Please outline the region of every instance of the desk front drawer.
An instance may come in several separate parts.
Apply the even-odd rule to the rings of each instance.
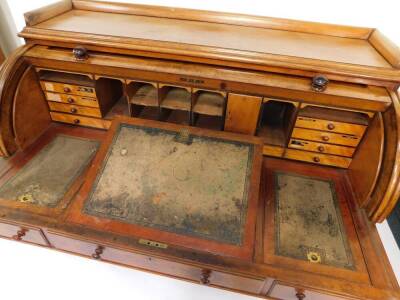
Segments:
[[[201,269],[193,266],[182,264],[141,254],[126,251],[86,241],[81,240],[58,233],[48,232],[47,236],[51,244],[56,248],[65,251],[78,254],[102,261],[112,262],[121,264],[132,267],[177,277],[183,279],[200,282],[202,272]]]
[[[77,95],[91,97],[96,97],[95,89],[92,87],[81,86],[68,84],[60,83],[55,82],[41,81],[41,86],[44,91],[47,91],[59,93],[63,93]]]
[[[294,128],[292,134],[292,138],[314,141],[325,143],[335,144],[348,146],[355,147],[357,146],[361,139],[360,137],[352,135],[341,134],[322,131],[314,130],[299,128]]]
[[[21,241],[35,244],[44,246],[48,246],[48,243],[41,230],[41,229],[28,226],[8,223],[4,222],[0,222],[0,236],[18,241]]]
[[[351,159],[349,158],[331,155],[322,154],[304,151],[291,149],[287,149],[285,153],[285,158],[297,160],[314,163],[324,165],[346,168],[350,165]]]
[[[316,152],[324,154],[330,154],[348,157],[352,157],[356,148],[348,147],[344,146],[340,146],[329,144],[315,142],[297,139],[290,139],[288,147],[290,148],[308,151]]]
[[[59,103],[65,103],[83,106],[92,107],[99,107],[99,104],[96,98],[93,98],[81,96],[53,93],[49,92],[45,92],[46,98],[49,101],[51,101]]]
[[[111,125],[111,121],[88,117],[75,115],[68,114],[55,112],[50,112],[51,119],[54,121],[83,126],[98,128],[103,129],[108,129]]]
[[[81,115],[100,118],[103,116],[98,108],[93,108],[87,107],[68,104],[58,103],[50,101],[48,103],[50,110],[74,114],[75,115]]]
[[[362,125],[346,123],[332,121],[299,116],[296,121],[295,126],[296,127],[306,128],[326,131],[338,133],[343,133],[357,136],[362,137],[367,126]]]

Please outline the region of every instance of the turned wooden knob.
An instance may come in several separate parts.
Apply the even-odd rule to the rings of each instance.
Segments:
[[[69,103],[74,103],[74,99],[70,97],[67,99],[68,104]]]
[[[17,241],[21,241],[22,240],[22,236],[23,238],[26,234],[27,230],[25,229],[20,229],[17,233],[16,235],[12,236],[13,239]]]
[[[101,254],[103,253],[104,247],[99,245],[95,250],[96,251],[92,254],[92,258],[97,259],[101,259]]]
[[[68,87],[64,87],[63,89],[65,93],[67,93],[71,92],[71,89]]]
[[[325,141],[329,141],[329,137],[327,136],[322,136],[322,140]]]
[[[72,52],[76,60],[82,61],[87,59],[88,57],[88,52],[86,48],[82,46],[78,46],[74,48]]]
[[[75,119],[73,122],[75,123],[73,124],[79,124],[80,122],[80,120],[79,119]]]
[[[70,112],[71,110],[71,113],[77,113],[77,109],[75,108],[71,108]]]
[[[311,87],[314,91],[321,92],[323,92],[326,88],[329,82],[328,78],[324,75],[315,75],[312,80]]]
[[[211,270],[205,269],[203,269],[201,274],[200,283],[204,285],[206,285],[210,284],[210,280],[209,279],[211,275]]]
[[[317,148],[319,152],[324,152],[325,150],[326,149],[322,146],[318,146],[318,148]]]
[[[330,123],[327,125],[327,128],[330,130],[336,129],[335,128],[334,124]]]
[[[318,157],[313,157],[313,161],[318,163],[319,161],[320,163],[320,158]]]
[[[298,299],[298,300],[302,300],[306,298],[305,291],[302,289],[296,289],[296,294],[295,294]]]

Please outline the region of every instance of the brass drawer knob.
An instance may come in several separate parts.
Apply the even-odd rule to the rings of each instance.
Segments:
[[[92,254],[92,258],[97,259],[101,259],[101,254],[103,253],[104,247],[99,245],[95,250],[96,251]]]
[[[327,136],[322,136],[322,140],[326,142],[327,141],[329,141],[329,137]]]
[[[318,146],[318,148],[317,148],[319,152],[324,152],[325,150],[326,149],[322,146]]]
[[[63,90],[66,94],[67,93],[71,92],[71,89],[68,87],[64,87]]]
[[[75,123],[73,124],[79,124],[80,122],[80,120],[79,119],[75,119],[73,122]]]
[[[320,162],[320,158],[318,157],[313,157],[313,161],[319,163]]]
[[[71,110],[71,113],[77,113],[78,110],[75,108],[71,108],[70,112]]]
[[[87,59],[88,57],[88,52],[86,48],[82,46],[78,46],[74,48],[72,52],[74,56],[75,59],[79,61],[83,61]]]
[[[329,79],[324,75],[317,75],[313,77],[312,80],[311,86],[312,90],[319,92],[323,92],[326,89],[329,82]]]
[[[76,101],[72,98],[70,96],[67,100],[68,103],[73,103]]]
[[[22,239],[26,234],[27,230],[25,229],[20,229],[17,233],[16,235],[12,236],[12,240],[13,239],[17,241],[21,241]]]
[[[335,129],[335,125],[331,123],[330,122],[327,126],[328,129],[331,130]]]
[[[206,285],[210,284],[210,280],[209,279],[211,275],[211,270],[205,269],[203,269],[201,273],[200,283],[204,285]]]

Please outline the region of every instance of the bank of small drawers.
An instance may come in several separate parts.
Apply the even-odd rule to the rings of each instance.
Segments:
[[[92,127],[100,128],[104,127],[103,121],[99,119],[103,117],[94,87],[85,86],[63,83],[44,81],[42,80],[40,83],[48,103],[52,120],[54,121]]]
[[[299,115],[296,120],[294,128],[288,145],[289,149],[285,152],[285,157],[291,159],[305,161],[319,164],[347,168],[350,164],[352,158],[360,142],[367,127],[366,125],[349,123],[308,117]]]

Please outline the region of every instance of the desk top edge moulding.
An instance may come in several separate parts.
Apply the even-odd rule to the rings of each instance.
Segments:
[[[0,237],[33,244],[116,264],[268,299],[400,299],[400,290],[375,226],[391,213],[400,196],[400,49],[376,29],[199,10],[97,1],[64,0],[25,14],[26,27],[18,34],[27,42],[6,58],[0,70]]]

